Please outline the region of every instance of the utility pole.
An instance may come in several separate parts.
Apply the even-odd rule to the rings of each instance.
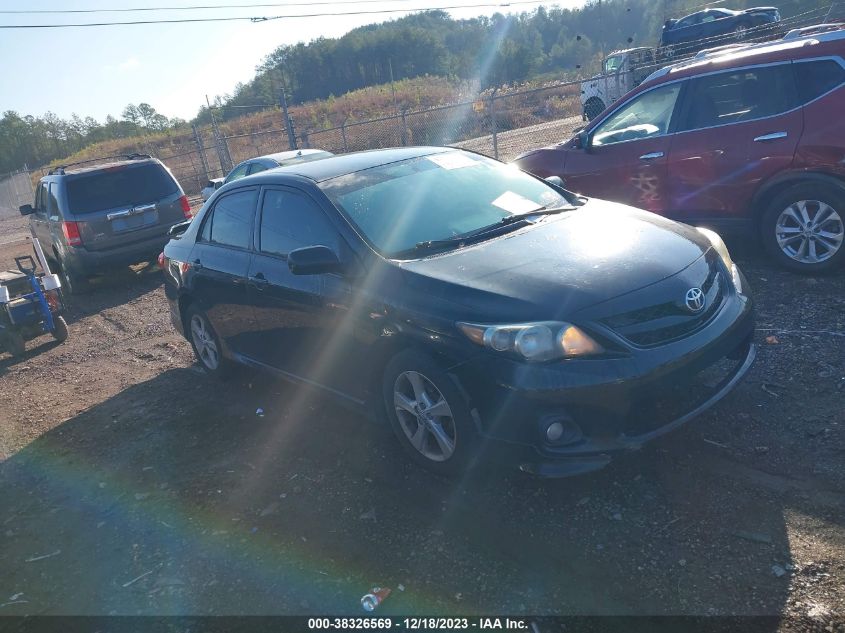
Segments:
[[[291,149],[297,149],[297,143],[293,128],[292,122],[289,115],[285,89],[284,74],[281,75],[280,99],[280,103],[283,113],[285,128],[287,133],[289,145]]]

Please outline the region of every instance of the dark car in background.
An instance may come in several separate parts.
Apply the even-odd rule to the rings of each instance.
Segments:
[[[574,474],[602,468],[614,453],[634,449],[698,415],[728,393],[748,370],[754,358],[752,305],[746,282],[718,235],[622,205],[577,196],[557,186],[483,156],[449,148],[407,148],[351,154],[272,170],[228,184],[215,194],[181,236],[168,243],[160,259],[174,325],[187,337],[206,372],[223,376],[235,362],[262,369],[389,421],[400,443],[415,460],[442,474],[458,473],[483,453],[506,455],[525,471],[546,475]]]
[[[740,11],[723,8],[711,8],[694,13],[679,19],[668,19],[662,29],[660,45],[660,51],[663,57],[668,58],[678,55],[733,42],[741,42],[750,37],[756,38],[778,33],[781,19],[779,10],[775,7],[758,7]]]
[[[180,185],[162,162],[144,154],[133,154],[56,167],[40,180],[36,190],[34,205],[25,205],[20,208],[21,214],[29,216],[31,228],[40,242],[53,269],[60,273],[64,292],[75,293],[85,290],[92,275],[145,261],[153,261],[169,238],[167,233],[171,227],[193,217],[191,207]]]
[[[518,166],[540,177],[559,176],[574,191],[643,208],[685,222],[758,237],[769,254],[783,267],[797,272],[816,273],[838,268],[845,260],[845,105],[845,30],[801,29],[769,44],[759,44],[705,56],[657,71],[574,137],[557,145],[530,151],[514,160]]]
[[[333,156],[332,152],[316,149],[302,149],[300,150],[290,150],[261,156],[244,161],[235,166],[225,178],[217,178],[210,180],[201,193],[203,200],[207,200],[213,193],[223,185],[243,177],[281,166],[320,159]]]

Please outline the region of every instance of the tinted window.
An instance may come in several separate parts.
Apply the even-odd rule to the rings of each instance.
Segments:
[[[336,231],[331,225],[321,209],[307,196],[289,191],[275,190],[267,190],[264,195],[261,217],[260,232],[260,248],[263,252],[281,255],[287,255],[290,251],[307,246],[320,245],[335,247],[337,243]]]
[[[70,211],[75,214],[81,214],[157,201],[178,192],[178,186],[172,177],[158,164],[148,164],[139,166],[119,166],[79,176],[69,177],[67,181],[67,197]]]
[[[58,183],[50,183],[47,195],[47,202],[46,206],[48,215],[52,218],[58,218],[58,204],[56,196],[56,192],[58,189]]]
[[[264,171],[269,168],[259,163],[253,163],[250,167],[249,171],[249,175],[250,175]]]
[[[677,82],[641,94],[624,105],[596,128],[593,134],[593,145],[597,146],[657,136],[667,133],[680,89],[681,84]]]
[[[36,194],[35,205],[35,209],[39,211],[46,211],[46,192],[47,188],[44,183],[40,183],[37,189]]]
[[[206,234],[207,226],[210,221],[210,236],[209,241],[213,243],[245,249],[249,248],[251,241],[253,217],[256,203],[257,191],[251,188],[250,190],[240,191],[224,196],[216,203],[211,216],[203,228],[203,238]]]
[[[795,93],[790,64],[763,67],[709,75],[689,80],[689,84],[686,113],[679,125],[678,131],[704,128],[757,119],[782,113],[794,107],[796,103]]]
[[[249,163],[245,163],[238,166],[225,178],[224,183],[228,183],[241,178],[247,175],[247,171],[250,165]]]
[[[818,60],[807,62],[795,63],[794,67],[799,93],[802,103],[808,102],[843,84],[845,80],[845,71],[840,64],[832,60]]]

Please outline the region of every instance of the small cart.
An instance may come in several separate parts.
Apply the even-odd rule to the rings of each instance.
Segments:
[[[35,259],[31,256],[15,257],[17,270],[0,271],[0,349],[4,349],[14,356],[21,356],[25,351],[25,342],[44,333],[49,333],[60,343],[68,338],[68,326],[61,314],[63,306],[58,275],[51,273],[37,239],[33,238],[34,249],[44,272],[39,274]]]

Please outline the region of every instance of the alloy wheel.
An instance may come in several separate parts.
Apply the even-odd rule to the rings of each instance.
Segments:
[[[190,327],[192,339],[198,355],[200,359],[208,369],[213,371],[217,369],[219,365],[219,352],[213,335],[207,323],[203,317],[195,313],[191,320]]]
[[[803,264],[818,264],[831,258],[839,251],[845,238],[845,230],[842,219],[835,209],[825,202],[814,200],[802,200],[794,203],[782,211],[777,220],[775,229],[778,246],[791,259]]]
[[[742,25],[735,28],[734,32],[735,38],[740,41],[745,39],[747,34],[747,27]]]
[[[455,453],[457,434],[455,422],[451,408],[443,395],[433,382],[420,372],[406,371],[398,375],[394,383],[394,407],[402,430],[412,446],[426,458],[436,462],[445,462]]]

